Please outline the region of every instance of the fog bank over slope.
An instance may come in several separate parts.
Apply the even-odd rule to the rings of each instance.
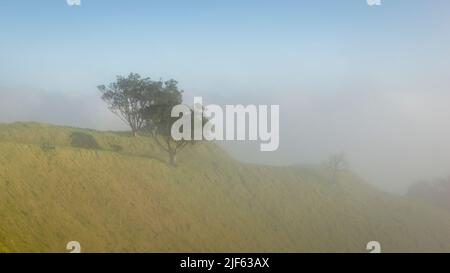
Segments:
[[[0,86],[0,122],[32,121],[77,127],[104,130],[126,130],[126,126],[113,114],[108,109],[97,93],[93,92],[91,94],[70,92],[51,92],[44,90],[37,90],[21,88],[9,88]]]
[[[391,191],[403,192],[408,185],[420,179],[448,175],[450,158],[450,129],[447,123],[450,117],[450,111],[446,105],[450,98],[442,86],[430,92],[412,90],[391,92],[353,91],[343,91],[330,93],[320,92],[286,92],[278,97],[265,93],[256,100],[251,98],[229,99],[234,95],[224,96],[213,95],[203,92],[206,103],[229,104],[280,104],[281,111],[280,138],[280,149],[273,153],[259,153],[259,143],[229,142],[222,144],[234,157],[242,161],[277,165],[294,164],[319,164],[331,154],[339,152],[346,152],[353,170],[380,188]],[[77,93],[51,92],[32,90],[21,90],[2,87],[0,91],[0,122],[29,121],[36,121],[71,126],[104,130],[122,130],[126,129],[119,119],[109,112],[94,89],[91,94]],[[185,97],[186,103],[192,103],[193,93],[187,93]]]

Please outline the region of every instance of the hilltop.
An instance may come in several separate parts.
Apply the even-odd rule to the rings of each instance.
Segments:
[[[318,167],[278,167],[243,164],[230,157],[215,144],[203,143],[188,148],[180,154],[178,168],[169,166],[164,155],[150,138],[118,132],[104,132],[34,123],[0,124],[0,251],[25,252],[65,252],[66,243],[74,240],[80,242],[85,252],[270,252],[365,252],[366,243],[373,240],[380,241],[384,251],[450,251],[450,214],[412,199],[379,191],[351,173],[342,173],[337,183],[331,183],[327,172]]]

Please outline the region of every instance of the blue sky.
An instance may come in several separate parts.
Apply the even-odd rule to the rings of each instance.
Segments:
[[[82,7],[69,7],[64,0],[0,0],[0,72],[3,76],[0,80],[0,85],[70,92],[94,92],[96,85],[112,79],[116,75],[133,71],[154,77],[173,78],[179,80],[184,88],[197,92],[229,92],[234,93],[251,92],[263,88],[270,92],[275,88],[294,89],[300,86],[326,89],[323,83],[325,77],[332,87],[354,74],[367,79],[375,73],[395,71],[398,78],[410,73],[412,55],[415,62],[431,58],[438,60],[443,52],[448,53],[448,13],[442,11],[450,7],[449,1],[387,0],[380,7],[369,7],[365,0],[265,1],[197,1],[82,0]]]

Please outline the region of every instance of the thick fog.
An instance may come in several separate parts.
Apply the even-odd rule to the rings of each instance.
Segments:
[[[338,93],[332,96],[328,95],[300,93],[281,99],[280,149],[272,154],[258,152],[258,145],[238,144],[227,143],[226,147],[239,158],[252,162],[272,164],[321,164],[330,154],[345,153],[350,163],[351,169],[378,187],[389,191],[404,192],[410,184],[425,179],[448,176],[450,172],[450,127],[447,122],[450,118],[450,110],[448,106],[450,99],[450,93],[444,91],[430,92],[407,91],[401,92],[385,92],[373,93],[361,91]]]
[[[94,93],[91,95],[73,93],[57,92],[52,92],[41,90],[12,88],[0,87],[0,122],[9,123],[19,121],[30,121],[85,128],[90,128],[102,130],[125,130],[126,126],[119,121],[107,108],[98,94]]]

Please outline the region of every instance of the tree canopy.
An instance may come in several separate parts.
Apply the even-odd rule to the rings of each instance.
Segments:
[[[102,94],[102,99],[108,104],[108,108],[115,114],[120,117],[123,121],[129,125],[134,135],[144,126],[145,122],[142,116],[143,109],[150,106],[156,88],[155,83],[148,78],[143,78],[138,74],[134,73],[130,73],[127,77],[117,76],[117,80],[107,86],[103,85],[98,86],[98,88]]]

